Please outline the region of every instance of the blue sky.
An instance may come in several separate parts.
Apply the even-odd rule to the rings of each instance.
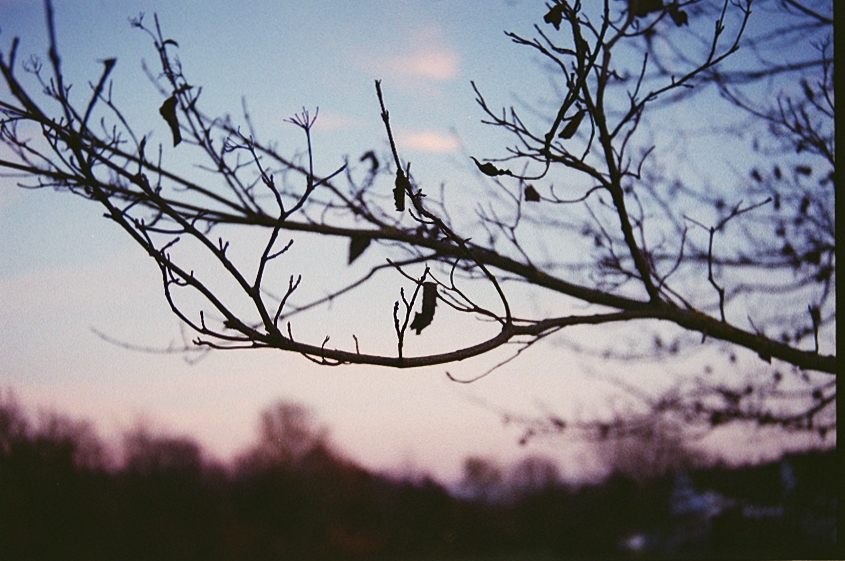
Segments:
[[[330,426],[333,439],[344,452],[376,468],[419,468],[450,479],[458,475],[462,458],[470,453],[515,458],[528,452],[517,446],[518,430],[503,430],[499,417],[469,401],[479,391],[449,382],[442,368],[413,372],[389,372],[357,367],[323,370],[300,358],[279,353],[215,353],[192,367],[178,356],[132,352],[100,340],[91,328],[135,344],[161,348],[180,340],[179,324],[165,306],[155,265],[100,216],[99,209],[68,196],[15,189],[5,179],[0,199],[0,277],[4,293],[17,296],[3,299],[0,334],[5,349],[0,384],[13,389],[24,404],[52,408],[93,419],[104,433],[120,433],[141,418],[166,430],[194,434],[211,450],[223,456],[250,442],[260,409],[278,399],[291,399],[313,407],[316,417]],[[302,140],[284,120],[304,107],[321,110],[314,137],[318,166],[338,166],[344,155],[354,156],[385,145],[373,80],[382,78],[399,143],[421,181],[456,180],[473,180],[459,154],[463,148],[479,153],[487,147],[469,81],[501,87],[509,64],[531,64],[517,52],[510,56],[504,26],[529,27],[532,15],[521,3],[385,2],[247,2],[109,2],[56,2],[57,32],[65,70],[79,87],[98,76],[100,59],[116,56],[115,91],[137,123],[152,114],[148,128],[161,137],[168,133],[157,117],[158,95],[141,70],[141,59],[156,63],[148,36],[129,27],[128,19],[144,11],[148,25],[157,12],[165,33],[180,42],[179,55],[191,80],[204,86],[203,99],[210,111],[238,113],[244,95],[261,133],[301,150]],[[41,1],[4,0],[0,5],[4,49],[15,34],[23,38],[19,53],[44,55],[46,39]],[[533,407],[531,385],[521,382],[525,402],[507,405]],[[437,162],[438,168],[427,175],[427,161]]]
[[[449,382],[442,367],[401,373],[365,367],[322,369],[299,357],[271,351],[213,353],[192,366],[176,355],[134,352],[99,339],[92,328],[132,344],[160,348],[180,342],[180,327],[162,299],[158,269],[88,202],[50,192],[20,190],[8,179],[0,179],[0,343],[0,387],[12,388],[25,405],[52,408],[94,420],[104,434],[118,434],[141,420],[169,431],[194,435],[215,454],[227,455],[250,442],[260,409],[282,398],[312,406],[317,418],[329,426],[334,443],[348,455],[376,469],[416,469],[454,480],[467,454],[485,455],[509,461],[533,452],[560,459],[563,475],[578,477],[593,466],[588,446],[570,442],[536,442],[526,449],[517,446],[519,431],[476,403],[479,399],[519,412],[565,411],[586,417],[603,406],[592,397],[601,384],[582,376],[596,365],[555,347],[530,354],[476,384],[465,387]],[[204,87],[203,100],[207,113],[239,115],[243,95],[262,137],[278,139],[283,150],[303,149],[302,137],[284,120],[304,108],[321,111],[314,133],[317,170],[330,170],[370,149],[386,147],[372,80],[381,78],[400,149],[425,189],[446,181],[459,208],[478,183],[466,155],[502,156],[501,138],[484,127],[469,82],[474,80],[496,105],[514,103],[513,91],[537,101],[552,94],[531,54],[509,43],[503,29],[527,34],[544,13],[542,3],[525,0],[448,1],[440,0],[202,2],[57,0],[57,34],[66,74],[80,88],[99,77],[101,59],[117,57],[114,95],[132,122],[161,142],[169,133],[156,112],[161,99],[142,71],[141,60],[156,64],[150,39],[127,22],[144,11],[148,25],[157,12],[165,34],[179,42],[178,53],[189,80]],[[18,58],[47,51],[42,1],[0,0],[0,46],[6,51],[13,35],[22,37]],[[460,371],[484,371],[483,358]],[[346,245],[326,248],[341,260]],[[313,272],[330,279],[335,269]],[[539,85],[526,94],[525,81]]]

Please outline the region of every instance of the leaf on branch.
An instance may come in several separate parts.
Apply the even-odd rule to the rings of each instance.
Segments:
[[[351,265],[366,249],[370,244],[373,238],[366,236],[352,236],[350,239],[348,262]]]
[[[686,11],[680,9],[677,0],[671,4],[667,7],[669,15],[675,24],[679,27],[684,25],[688,25],[688,15]]]
[[[104,75],[106,75],[111,72],[111,71],[116,63],[116,58],[109,58],[107,59],[99,61],[105,65]]]
[[[471,156],[471,158],[475,163],[479,170],[484,174],[488,176],[493,177],[504,175],[512,176],[513,175],[511,171],[506,169],[502,169],[498,168],[491,163],[487,162],[483,163],[479,162],[476,158]]]
[[[182,139],[176,112],[176,108],[178,101],[176,96],[173,95],[164,101],[160,108],[160,113],[170,127],[173,137],[174,147],[180,143]]]
[[[375,155],[374,151],[371,150],[364,153],[358,161],[363,162],[366,160],[370,160],[371,164],[371,169],[370,171],[373,175],[379,168],[379,161]]]
[[[541,199],[539,194],[537,190],[531,185],[527,185],[525,189],[525,200],[529,202],[539,202]]]
[[[567,124],[559,134],[558,137],[564,139],[570,139],[574,136],[582,121],[586,110],[581,109],[570,120]]]
[[[799,207],[799,213],[802,215],[806,215],[810,205],[810,198],[806,196],[804,196],[801,200]]]
[[[560,26],[562,21],[565,4],[557,4],[551,8],[548,13],[545,14],[544,19],[545,22],[553,25],[556,30],[560,30]]]
[[[814,101],[815,95],[812,89],[809,85],[806,79],[802,79],[801,84],[804,91],[805,95],[810,102]]]
[[[186,83],[181,85],[174,90],[174,95],[186,93],[194,88],[195,87]],[[193,103],[191,104],[195,103],[195,99]]]
[[[429,281],[423,283],[423,290],[422,307],[421,312],[416,313],[413,321],[409,328],[416,330],[416,334],[419,335],[423,329],[432,323],[436,306],[437,288],[437,283]]]
[[[628,0],[629,9],[634,17],[642,17],[647,15],[650,13],[662,10],[664,7],[663,0]]]

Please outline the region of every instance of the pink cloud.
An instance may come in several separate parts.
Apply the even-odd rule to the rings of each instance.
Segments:
[[[454,136],[446,135],[433,131],[418,131],[420,132],[400,133],[398,137],[398,143],[403,147],[408,149],[426,152],[450,152],[457,151],[460,147],[458,139]]]
[[[316,121],[314,126],[316,130],[324,132],[342,130],[353,128],[357,125],[357,119],[353,117],[337,113],[327,112],[321,110]]]
[[[449,45],[444,33],[440,28],[427,27],[410,32],[404,47],[393,51],[390,55],[366,56],[359,60],[359,64],[369,71],[385,77],[391,76],[404,82],[406,86],[411,85],[418,85],[420,80],[438,82],[443,82],[454,79],[458,75],[460,67],[460,56],[456,50]]]
[[[437,81],[447,81],[457,76],[459,65],[459,57],[456,53],[443,50],[439,51],[433,50],[413,54],[406,58],[398,57],[391,62],[397,67],[399,72],[408,75],[431,79]]]

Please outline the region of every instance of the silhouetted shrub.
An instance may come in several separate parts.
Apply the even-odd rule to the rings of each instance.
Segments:
[[[559,483],[552,465],[535,457],[507,468],[476,459],[482,469],[470,469],[460,498],[427,477],[415,482],[373,474],[331,450],[324,431],[296,413],[294,424],[283,422],[268,432],[265,414],[258,443],[229,466],[213,463],[191,438],[154,435],[141,426],[123,436],[123,462],[115,461],[89,424],[48,413],[31,422],[11,395],[0,396],[0,559],[209,559],[370,559],[457,558],[511,554],[515,557],[622,559],[636,554],[655,558],[835,556],[837,470],[834,451],[787,456],[779,463],[734,469],[723,466],[692,471],[685,477],[692,492],[719,494],[732,506],[703,521],[671,511],[675,476],[635,480],[618,474],[601,483],[573,488]],[[644,549],[637,552],[624,549],[631,536],[640,536]],[[296,410],[287,405],[271,408],[278,420]],[[704,531],[689,532],[690,523]]]

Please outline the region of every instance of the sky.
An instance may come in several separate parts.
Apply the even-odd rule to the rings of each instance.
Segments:
[[[509,463],[532,453],[558,459],[564,478],[582,478],[596,467],[589,445],[569,440],[536,440],[524,448],[519,445],[520,428],[503,424],[496,408],[523,413],[566,412],[586,418],[606,405],[596,398],[595,364],[553,346],[528,354],[473,385],[450,383],[444,366],[399,372],[369,367],[322,368],[298,356],[272,351],[215,352],[192,364],[179,354],[140,352],[102,339],[97,332],[134,346],[161,349],[182,342],[183,332],[163,300],[158,268],[89,202],[55,192],[22,190],[0,177],[0,387],[11,391],[28,408],[56,410],[93,421],[104,436],[117,436],[141,421],[168,433],[194,435],[208,451],[225,459],[248,445],[256,432],[259,411],[281,399],[311,407],[318,422],[329,428],[333,444],[348,457],[376,470],[427,472],[447,482],[458,479],[464,458],[476,454]],[[178,53],[190,81],[201,85],[207,113],[238,115],[244,97],[261,136],[278,139],[282,149],[302,149],[302,139],[285,120],[305,108],[320,111],[314,135],[317,169],[330,170],[370,149],[384,149],[385,141],[373,81],[381,78],[400,149],[423,186],[449,181],[451,195],[460,205],[463,185],[469,193],[477,182],[466,154],[500,155],[500,140],[484,126],[469,81],[473,80],[502,104],[514,103],[530,77],[539,85],[538,98],[549,93],[541,70],[532,57],[505,38],[503,29],[528,34],[544,13],[543,3],[524,0],[451,1],[447,0],[295,1],[262,1],[60,0],[55,6],[58,41],[66,75],[80,87],[98,78],[102,59],[116,57],[114,96],[126,106],[129,119],[161,141],[168,133],[156,112],[161,99],[142,71],[142,60],[156,64],[150,39],[127,21],[143,12],[148,25],[157,13],[165,34],[179,42]],[[19,58],[46,52],[43,3],[35,0],[0,0],[0,47],[6,52],[13,36],[20,36]],[[468,376],[488,368],[482,358],[456,370]],[[362,298],[344,313],[369,313]],[[311,273],[331,279],[337,272],[328,265]],[[325,249],[342,260],[345,246]],[[753,438],[739,437],[734,447],[747,447]]]

